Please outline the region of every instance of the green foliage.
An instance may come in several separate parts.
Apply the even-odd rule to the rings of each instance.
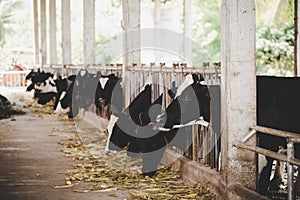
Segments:
[[[192,16],[193,23],[192,32],[192,36],[196,43],[200,45],[200,47],[193,47],[193,64],[196,66],[201,66],[203,61],[210,61],[214,62],[216,61],[220,61],[220,30],[221,0],[196,0],[192,2],[195,10],[196,14]]]
[[[273,26],[269,27],[265,26],[258,28],[257,33],[256,49],[257,63],[257,70],[259,73],[288,76],[293,74],[294,59],[294,48],[293,50],[294,42],[294,25],[292,21],[287,23],[283,23],[278,25],[277,27]]]
[[[120,0],[110,0],[110,2],[112,6],[113,7],[120,8],[122,5],[122,1]]]
[[[256,19],[258,26],[267,25],[265,26],[277,25],[283,23],[287,21],[292,21],[294,17],[294,0],[255,0],[256,8]]]
[[[5,44],[5,35],[12,32],[13,30],[13,25],[15,24],[16,20],[14,17],[15,8],[16,9],[17,9],[21,6],[21,2],[20,1],[6,0],[0,0],[0,48],[2,48]]]

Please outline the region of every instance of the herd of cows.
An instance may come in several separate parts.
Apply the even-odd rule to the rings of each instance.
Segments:
[[[78,114],[80,109],[87,110],[92,106],[96,107],[97,113],[101,113],[104,107],[109,107],[110,116],[110,120],[107,128],[109,135],[107,142],[106,150],[114,150],[119,151],[126,148],[129,156],[141,156],[143,160],[143,166],[142,171],[144,175],[155,176],[158,165],[168,145],[169,146],[175,146],[184,151],[188,148],[186,143],[188,135],[183,131],[183,127],[198,123],[204,126],[208,126],[211,118],[211,98],[209,88],[205,83],[203,77],[199,74],[188,74],[182,84],[175,88],[169,88],[168,94],[161,94],[156,100],[152,101],[152,88],[154,83],[146,82],[144,86],[134,100],[130,103],[128,107],[123,109],[123,100],[122,79],[113,74],[107,75],[103,75],[100,73],[90,73],[86,70],[80,70],[76,75],[72,75],[66,78],[59,77],[54,79],[54,74],[33,70],[27,75],[26,79],[32,81],[26,90],[30,91],[34,89],[35,93],[34,97],[38,99],[38,103],[45,104],[55,98],[54,110],[68,110],[68,114],[69,118],[73,118]],[[300,92],[297,90],[300,83],[300,78],[286,78],[262,76],[257,76],[257,124],[262,126],[294,132],[300,134]],[[258,146],[277,152],[281,147],[286,148],[286,139],[259,133],[258,136]],[[270,176],[272,168],[273,159],[268,157],[267,164],[262,170],[259,182],[259,186],[260,192],[265,193],[271,185]],[[173,100],[166,108],[162,108],[163,95],[167,95]],[[300,145],[295,145],[295,157],[300,158]]]

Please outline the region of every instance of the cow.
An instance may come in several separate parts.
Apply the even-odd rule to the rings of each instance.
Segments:
[[[60,98],[60,104],[63,109],[65,109],[69,108],[69,112],[68,116],[69,118],[73,118],[77,116],[81,108],[85,111],[87,111],[90,107],[90,106],[94,105],[94,101],[96,92],[97,84],[101,76],[100,72],[94,73],[96,74],[90,73],[85,69],[81,69],[77,74],[77,75],[70,76],[68,79],[71,83],[66,92],[63,93]]]
[[[144,110],[134,114],[141,117],[131,116],[132,120],[125,116],[112,117],[108,127],[109,137],[107,143],[107,148],[110,150],[120,150],[128,146],[129,151],[131,149],[141,153],[143,164],[142,173],[146,176],[154,176],[156,173],[158,165],[167,146],[176,146],[184,150],[185,150],[185,134],[182,134],[182,129],[181,127],[188,123],[195,122],[201,117],[208,122],[210,119],[210,96],[208,88],[204,83],[203,77],[195,74],[188,74],[185,80],[178,88],[173,100],[163,113],[154,113],[155,117],[151,116],[147,119],[152,122],[140,125],[141,123],[135,123],[133,119],[143,119],[143,115],[151,113],[147,113],[153,105],[148,106],[150,101],[142,101],[145,103]],[[160,98],[152,104],[161,104],[160,103]],[[124,123],[119,123],[120,119]],[[153,118],[155,118],[155,122],[153,123]]]
[[[59,104],[62,108],[63,109],[67,109],[69,110],[68,115],[69,118],[71,119],[77,116],[79,112],[79,108],[76,101],[72,99],[73,95],[73,90],[75,82],[76,81],[72,81],[66,92],[61,95]]]
[[[29,91],[33,88],[35,91],[35,96],[38,100],[38,103],[43,105],[54,99],[57,93],[57,90],[56,85],[54,79],[53,80],[54,75],[50,73],[40,72],[42,73],[37,74],[31,78],[32,84],[27,87],[27,91]]]
[[[89,73],[88,70],[84,69],[85,70],[80,70],[77,75],[76,78],[73,90],[73,98],[77,101],[77,105],[81,108],[85,110],[85,111],[88,110],[91,105],[94,104],[95,95],[97,86],[97,84],[101,76],[100,72],[95,73],[97,74]]]
[[[261,76],[257,76],[257,123],[258,125],[281,130],[288,131],[300,134],[300,98],[300,94],[297,90],[300,84],[300,79],[296,77],[283,77]],[[263,148],[277,152],[286,147],[286,138],[283,138],[261,133],[258,133],[258,145]],[[267,162],[266,166],[262,170],[259,179],[259,193],[265,194],[273,187],[276,181],[274,179],[270,182],[270,176],[274,159],[266,156]],[[300,159],[300,144],[295,144],[295,157]],[[297,184],[300,184],[300,178],[299,174]],[[280,178],[278,182],[281,182]]]
[[[95,104],[97,109],[97,113],[99,114],[102,113],[103,108],[105,107],[109,107],[111,104],[111,100],[113,93],[113,92],[117,92],[117,87],[114,86],[119,86],[116,84],[122,80],[113,74],[108,74],[110,75],[101,75],[101,77],[97,85],[95,96]],[[121,98],[122,97],[122,93],[120,89],[119,93]],[[110,110],[109,108],[108,111]]]
[[[54,109],[55,110],[54,113],[59,114],[69,112],[69,116],[73,116],[70,113],[70,105],[72,104],[68,104],[66,101],[64,105],[62,105],[62,99],[67,95],[69,90],[72,91],[73,86],[76,78],[76,75],[72,75],[63,79],[60,77],[56,80],[55,81],[57,89],[57,92],[55,100]],[[69,97],[72,97],[72,93],[70,93],[71,96]],[[71,118],[73,117],[69,117]]]
[[[136,157],[140,150],[137,145],[135,145],[136,140],[134,136],[127,134],[127,133],[138,129],[138,127],[143,127],[148,125],[151,121],[149,114],[151,105],[152,107],[151,100],[151,92],[152,84],[147,82],[140,92],[138,96],[134,99],[126,109],[121,112],[116,111],[111,115],[109,124],[108,129],[109,134],[111,138],[108,140],[117,141],[112,143],[108,142],[105,150],[111,149],[109,150],[120,150],[130,142],[129,148],[127,152],[130,157]],[[152,104],[160,105],[160,108],[156,111],[158,115],[161,111],[162,99],[162,94],[161,97]],[[157,115],[155,114],[151,113],[153,117]],[[152,122],[155,119],[152,117]],[[118,137],[123,134],[123,137]],[[117,146],[113,145],[117,144]],[[114,132],[114,134],[111,133]]]
[[[44,87],[45,85],[45,81],[49,79],[54,77],[54,75],[50,73],[46,73],[43,71],[41,72],[39,68],[37,71],[36,71],[32,69],[30,73],[29,72],[25,78],[25,80],[30,80],[31,82],[31,84],[27,87],[26,91],[30,91],[34,89],[35,90],[34,94],[34,98],[39,98],[40,90],[38,89],[36,89],[36,87],[40,87],[43,82]],[[47,104],[48,101],[45,100]],[[51,99],[52,95],[50,95],[50,96]],[[41,96],[45,96],[45,95],[43,95]],[[49,96],[48,94],[46,96]]]

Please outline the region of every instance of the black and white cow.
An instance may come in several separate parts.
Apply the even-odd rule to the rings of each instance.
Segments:
[[[95,96],[98,82],[101,76],[100,72],[94,73],[96,74],[90,73],[85,69],[78,71],[77,75],[73,75],[72,77],[69,77],[69,81],[71,81],[71,83],[67,90],[60,98],[60,104],[63,109],[69,109],[69,118],[73,118],[77,116],[81,108],[85,111],[89,109],[90,106],[94,105]]]
[[[119,93],[118,98],[122,98],[122,91],[120,85],[116,85],[121,82],[121,79],[114,75],[115,74],[110,74],[108,75],[101,75],[101,77],[97,85],[95,97],[95,104],[97,109],[97,113],[100,114],[102,111],[104,107],[108,107],[112,104],[111,103],[111,100],[114,92],[117,93]],[[108,108],[108,112],[110,109]],[[119,89],[117,88],[118,86],[119,88]],[[121,100],[120,103],[122,102]]]
[[[145,124],[146,126],[142,123],[135,123],[136,119],[143,119],[144,113],[149,115],[152,105],[149,106],[149,100],[142,101],[146,104],[141,104],[137,105],[144,108],[129,118],[126,116],[112,116],[108,129],[109,135],[107,146],[108,150],[120,150],[127,146],[129,150],[132,149],[137,152],[141,152],[143,163],[142,174],[151,176],[155,175],[159,163],[167,146],[176,146],[184,150],[185,150],[185,134],[181,133],[181,127],[189,123],[196,122],[201,116],[208,122],[210,118],[210,96],[208,88],[203,82],[203,78],[195,74],[188,74],[185,80],[178,88],[173,100],[164,113],[158,115],[155,111],[156,119],[155,124],[151,123]],[[160,98],[153,103],[160,105]],[[151,122],[154,116],[149,116]]]
[[[73,97],[77,102],[78,106],[86,111],[93,104],[94,104],[95,97],[97,85],[99,80],[101,76],[100,72],[95,73],[97,74],[90,73],[86,70],[80,70],[77,75],[76,78],[73,90]]]
[[[72,96],[72,91],[73,87],[76,77],[76,75],[72,75],[67,78],[60,78],[56,80],[55,81],[57,89],[57,92],[55,100],[54,109],[55,110],[54,113],[59,114],[63,114],[69,112],[69,116],[72,116],[72,114],[70,114],[70,109],[71,103],[69,104],[66,102],[62,103],[62,101],[64,98],[68,93],[69,90],[69,94],[71,98]]]
[[[298,92],[300,83],[300,79],[295,77],[291,78],[281,77],[257,76],[257,124],[263,126],[276,129],[288,131],[300,134],[300,92]],[[258,138],[258,142],[259,146],[273,151],[278,152],[281,147],[286,148],[286,139],[284,138],[273,136],[267,134],[259,133]],[[270,181],[273,159],[267,156],[267,164],[262,170],[259,181],[259,192],[265,194],[275,184],[274,179]],[[295,144],[295,157],[300,159],[300,144]],[[298,182],[300,176],[298,174]],[[297,188],[300,188],[299,184]],[[276,183],[277,187],[278,183]]]
[[[57,90],[55,82],[53,78],[54,76],[54,74],[47,72],[47,73],[43,71],[41,73],[40,70],[36,71],[32,70],[26,77],[25,79],[31,81],[31,83],[27,88],[26,90],[28,91],[35,90],[34,98],[36,98],[38,99],[38,103],[43,105],[54,99],[57,93]]]

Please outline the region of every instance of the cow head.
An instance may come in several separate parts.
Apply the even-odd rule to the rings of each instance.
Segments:
[[[112,150],[120,150],[127,146],[130,141],[132,141],[132,134],[137,128],[143,124],[141,120],[141,114],[150,109],[151,103],[151,85],[147,84],[139,94],[130,104],[124,111],[120,113],[116,113],[112,115],[108,126],[109,138],[107,144],[107,149]]]
[[[149,127],[150,122],[154,123],[157,115],[161,113],[163,97],[164,94],[160,95],[152,104],[151,101],[151,96],[152,84],[150,83],[145,85],[143,89],[139,94],[122,113],[113,114],[111,117],[108,128],[109,136],[106,150],[119,150],[123,148],[128,145],[128,152],[138,153],[142,150],[142,146],[138,142],[138,137],[148,137],[147,135],[149,128],[152,130],[152,126]],[[157,131],[155,129],[155,134]]]
[[[157,116],[157,122],[159,126],[167,128],[171,128],[175,125],[185,124],[189,122],[198,119],[201,115],[208,122],[210,118],[210,96],[208,88],[204,81],[203,77],[195,74],[188,74],[185,80],[178,88],[175,95],[174,99],[171,103],[167,108],[165,112]]]
[[[89,107],[94,101],[97,84],[97,83],[101,75],[100,72],[99,72],[95,74],[90,73],[86,70],[82,70],[78,72],[75,82],[73,90],[73,97],[76,101],[78,106],[86,111]]]
[[[111,101],[113,93],[119,92],[118,98],[120,98],[119,96],[121,95],[122,97],[122,93],[120,89],[117,88],[121,85],[117,83],[120,82],[120,79],[116,76],[114,74],[110,74],[110,75],[101,76],[98,83],[95,96],[95,104],[99,110],[102,110],[102,108],[112,103]]]

